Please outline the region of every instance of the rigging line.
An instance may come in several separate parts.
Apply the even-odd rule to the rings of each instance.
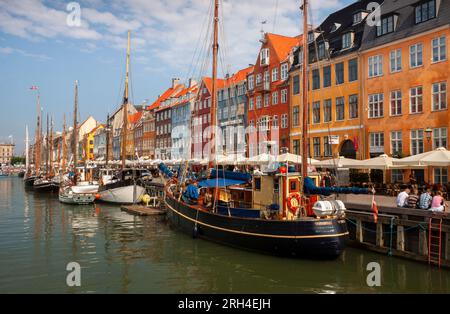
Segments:
[[[277,22],[278,10],[279,0],[276,0],[275,7],[274,19],[272,32],[275,33],[276,26]]]
[[[203,21],[201,28],[201,32],[200,32],[194,52],[192,56],[191,62],[187,72],[186,77],[189,78],[192,74],[193,76],[194,68],[194,63],[196,59],[197,55],[198,52],[199,56],[202,52],[201,50],[202,48],[201,43],[205,41],[201,40],[204,38],[204,31],[208,32],[209,27],[207,29],[208,22],[211,18],[212,6],[212,1],[210,1],[210,5],[209,5],[207,13],[204,18]],[[205,33],[205,36],[207,36],[207,33]]]

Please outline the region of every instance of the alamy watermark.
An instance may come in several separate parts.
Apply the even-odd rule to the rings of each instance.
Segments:
[[[67,264],[66,269],[69,272],[66,277],[66,283],[68,287],[80,287],[81,285],[81,267],[79,263],[75,262],[71,262]]]
[[[366,282],[369,287],[380,287],[381,285],[381,267],[379,263],[375,262],[371,262],[367,264],[366,269],[366,270],[370,272],[367,276],[366,278]]]
[[[66,22],[69,27],[80,27],[81,25],[81,7],[79,3],[77,2],[71,2],[67,4],[66,9],[69,13],[66,18]]]

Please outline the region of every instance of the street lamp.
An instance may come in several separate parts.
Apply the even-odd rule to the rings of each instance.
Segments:
[[[433,130],[429,127],[428,127],[424,130],[425,134],[425,135],[427,139],[428,143],[430,143],[432,135]]]

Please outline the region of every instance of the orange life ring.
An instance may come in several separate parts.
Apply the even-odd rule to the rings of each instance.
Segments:
[[[291,194],[287,199],[287,205],[289,210],[295,215],[297,211],[300,206],[301,202],[301,197],[299,193],[293,193],[295,194]]]

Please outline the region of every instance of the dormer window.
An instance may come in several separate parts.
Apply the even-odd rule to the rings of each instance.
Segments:
[[[269,49],[267,48],[265,48],[261,50],[260,61],[261,66],[269,65]]]
[[[353,16],[353,25],[359,24],[362,20],[362,13],[361,11],[356,13]]]
[[[313,32],[309,32],[311,33],[308,33],[308,43],[310,43],[314,42],[315,38],[315,36]]]
[[[334,23],[331,29],[331,32],[335,32],[337,30],[341,27],[341,24],[339,23]]]
[[[352,47],[353,43],[353,32],[347,32],[349,33],[345,33],[342,37],[342,49],[346,49]]]
[[[381,36],[394,32],[397,20],[397,15],[391,15],[381,19],[381,21],[380,26],[377,26],[377,36]]]
[[[325,59],[326,55],[326,47],[325,42],[323,42],[318,45],[318,57],[320,60]]]
[[[415,23],[418,24],[427,21],[436,17],[437,16],[436,11],[437,13],[436,6],[436,0],[432,0],[430,1],[426,1],[419,4],[415,7]]]

